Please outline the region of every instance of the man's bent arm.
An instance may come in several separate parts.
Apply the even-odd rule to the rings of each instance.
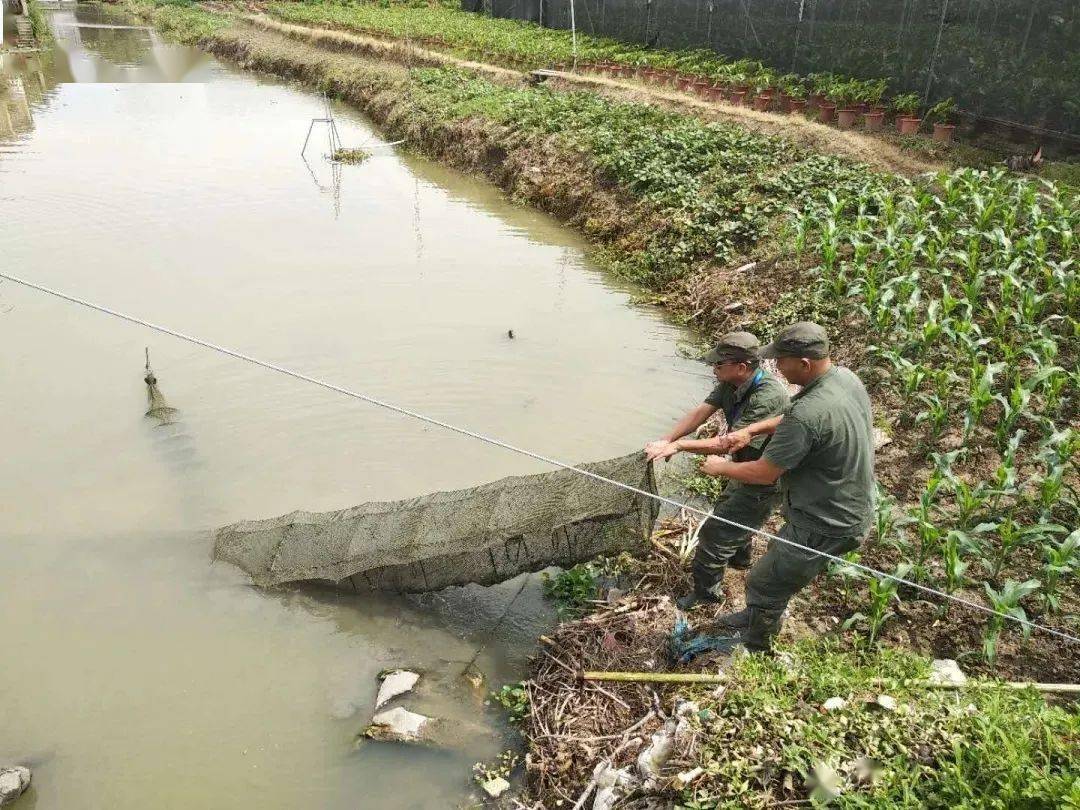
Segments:
[[[722,476],[748,484],[771,485],[775,483],[783,473],[782,469],[764,458],[746,462],[722,461],[717,460],[712,462],[706,470],[709,474]]]
[[[707,403],[702,403],[679,420],[669,433],[662,437],[662,441],[673,442],[689,434],[697,429],[716,413],[717,408]]]
[[[737,430],[723,435],[720,439],[719,444],[721,452],[733,453],[749,445],[754,435],[771,435],[775,432],[784,418],[783,413],[778,415],[753,423]]]
[[[712,437],[714,438],[695,440],[683,439],[679,439],[674,442],[679,451],[687,452],[701,455],[716,454],[722,453],[720,437]]]
[[[770,435],[774,433],[785,416],[782,414],[778,414],[769,418],[750,424],[740,429],[748,432],[751,436],[760,435]]]

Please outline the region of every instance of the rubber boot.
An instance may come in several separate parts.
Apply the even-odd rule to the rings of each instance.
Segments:
[[[752,607],[748,609],[748,627],[742,633],[744,645],[751,652],[771,653],[773,640],[781,630],[784,610],[767,610]]]
[[[748,608],[734,613],[724,614],[717,618],[717,623],[725,627],[742,632],[746,631],[750,625],[750,612]]]
[[[748,542],[733,555],[728,561],[727,565],[736,570],[747,570],[752,567],[751,550],[751,544]]]
[[[724,600],[721,581],[708,585],[695,576],[694,581],[694,587],[692,592],[676,600],[676,605],[680,610],[687,611],[701,604],[721,604]]]

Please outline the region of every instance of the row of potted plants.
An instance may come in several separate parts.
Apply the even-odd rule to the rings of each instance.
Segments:
[[[882,103],[887,87],[887,80],[860,80],[829,73],[812,74],[806,77],[795,74],[779,75],[751,60],[740,60],[709,71],[713,75],[688,74],[673,68],[628,65],[615,62],[579,63],[578,69],[618,78],[632,78],[693,93],[706,100],[752,107],[756,110],[811,114],[824,123],[835,123],[840,129],[852,129],[861,120],[866,130],[881,131],[890,108]],[[905,135],[916,135],[922,125],[933,123],[935,141],[950,141],[955,128],[947,119],[954,106],[951,99],[939,102],[920,117],[921,100],[917,94],[901,94],[891,98],[891,108],[895,115],[897,131]]]

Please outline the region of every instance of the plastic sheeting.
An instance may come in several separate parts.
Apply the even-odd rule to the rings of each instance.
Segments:
[[[267,520],[245,521],[221,528],[215,533],[214,556],[242,568],[261,587],[301,581],[325,581],[350,590],[420,592],[468,583],[491,584],[552,565],[569,566],[602,555],[646,547],[658,512],[658,501],[565,469],[549,473],[511,477],[469,489],[431,494],[408,500],[369,503],[339,511],[323,513],[297,512]],[[651,493],[657,492],[651,466],[640,452],[619,458],[582,465],[583,469]]]

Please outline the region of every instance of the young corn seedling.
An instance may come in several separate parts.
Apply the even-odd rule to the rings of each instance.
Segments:
[[[1027,614],[1019,604],[1022,599],[1038,590],[1041,583],[1037,580],[1031,579],[1021,583],[1009,579],[1000,591],[994,590],[988,583],[984,583],[984,588],[992,609],[998,614],[990,618],[983,638],[983,654],[987,662],[992,666],[996,663],[997,643],[1007,617],[1027,621]],[[1030,626],[1022,625],[1025,639],[1030,635]]]
[[[943,552],[943,562],[945,577],[945,588],[948,593],[952,593],[966,583],[964,575],[969,564],[962,559],[961,552],[962,545],[967,538],[962,532],[954,530],[949,532],[942,548]]]
[[[1074,531],[1058,542],[1048,542],[1043,545],[1045,563],[1042,570],[1044,586],[1043,596],[1047,609],[1051,612],[1058,612],[1060,608],[1060,582],[1063,577],[1070,575],[1080,567],[1080,529]]]
[[[994,379],[1005,367],[1005,363],[992,363],[984,365],[976,363],[971,370],[969,402],[964,424],[964,442],[969,438],[985,412],[994,399],[993,387]]]
[[[894,600],[898,601],[897,592],[899,584],[895,579],[877,576],[869,579],[870,603],[868,607],[868,612],[864,618],[868,621],[870,642],[873,642],[884,625],[896,613],[889,608]],[[906,563],[900,563],[894,571],[893,576],[900,578],[906,578],[911,570],[912,566]]]

